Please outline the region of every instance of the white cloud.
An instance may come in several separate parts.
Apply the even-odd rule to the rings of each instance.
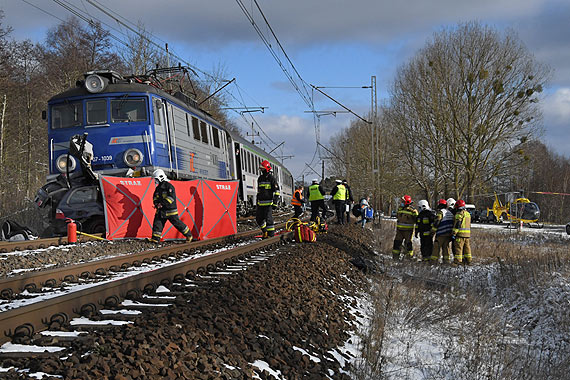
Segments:
[[[570,88],[567,87],[558,89],[555,93],[546,97],[544,103],[544,107],[545,121],[549,124],[560,126],[561,125],[570,126]]]
[[[558,153],[570,158],[570,87],[559,88],[554,94],[546,96],[543,107],[545,131],[544,141]]]

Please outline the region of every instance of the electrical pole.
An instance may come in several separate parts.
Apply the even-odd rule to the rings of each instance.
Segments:
[[[380,166],[378,154],[379,148],[379,134],[377,128],[377,97],[376,76],[371,76],[371,112],[372,144],[372,155],[371,159],[372,169],[372,181],[373,193],[374,197],[373,202],[375,204],[375,208],[377,209],[379,200],[377,198],[378,194],[377,189],[380,180],[379,176],[380,170]]]
[[[0,120],[0,174],[2,173],[3,169],[3,155],[4,127],[4,122],[6,109],[7,99],[6,95],[5,93],[3,97],[2,116]]]
[[[252,132],[251,134],[252,138],[251,143],[255,145],[254,137],[257,136],[259,136],[259,133],[255,133],[254,126],[254,122],[252,122],[251,125]],[[247,135],[250,136],[249,132]]]

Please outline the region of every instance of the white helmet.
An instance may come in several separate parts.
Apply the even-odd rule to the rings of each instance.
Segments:
[[[427,200],[421,200],[418,202],[418,206],[421,211],[426,210],[430,210],[430,208],[429,204]]]
[[[153,172],[152,177],[153,179],[159,183],[166,181],[168,182],[169,180],[166,175],[164,171],[161,169],[157,169]]]
[[[455,205],[456,202],[454,198],[450,198],[446,200],[447,204],[447,208],[449,209],[453,209]]]

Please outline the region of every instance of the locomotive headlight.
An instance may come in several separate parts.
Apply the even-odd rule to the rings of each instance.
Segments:
[[[134,168],[135,167],[139,165],[143,162],[143,155],[141,151],[135,148],[131,148],[124,152],[123,160],[127,166]]]
[[[69,166],[69,172],[73,171],[76,167],[76,163],[75,158],[66,154],[64,154],[59,156],[56,160],[56,166],[58,170],[62,173],[66,173],[67,169],[67,166]]]
[[[90,74],[92,75],[88,75],[85,79],[85,87],[89,93],[97,93],[101,92],[105,88],[107,83],[106,79],[100,76],[95,74]]]

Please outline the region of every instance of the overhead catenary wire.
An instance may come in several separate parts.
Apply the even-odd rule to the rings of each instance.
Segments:
[[[238,5],[276,61],[295,89],[311,110],[315,108],[309,92],[307,83],[302,78],[295,66],[287,54],[268,21],[256,0],[252,0],[263,19],[265,25],[270,32],[289,66],[294,72],[294,74],[289,72],[287,66],[279,56],[273,47],[273,45],[261,30],[260,27],[253,17],[253,13],[248,11],[242,0],[236,0]],[[297,77],[300,84],[297,83],[295,76]]]

